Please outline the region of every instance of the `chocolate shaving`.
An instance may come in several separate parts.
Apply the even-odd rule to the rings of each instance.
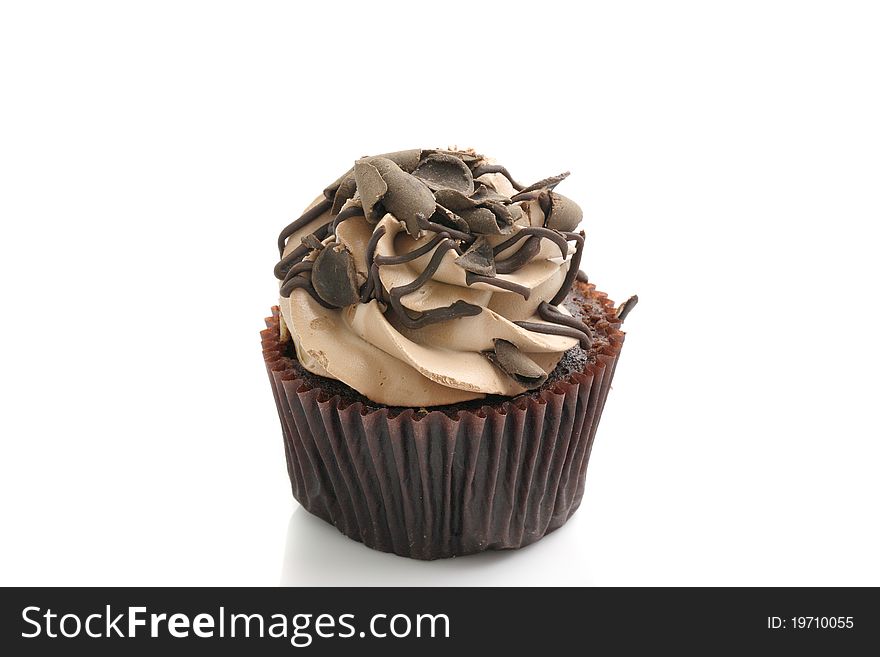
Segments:
[[[423,158],[412,174],[419,178],[432,190],[452,189],[467,195],[474,193],[474,180],[470,169],[461,159],[453,155],[442,153],[433,153]]]
[[[332,201],[324,199],[297,219],[284,228],[279,235],[278,240],[279,256],[283,255],[283,252],[286,245],[286,241],[288,237],[311,222],[332,207]]]
[[[509,212],[505,212],[506,208],[499,204],[491,204],[490,207],[479,207],[460,211],[461,218],[468,224],[470,231],[476,234],[491,235],[508,234],[512,229],[512,219]]]
[[[353,175],[345,178],[340,185],[335,193],[333,200],[333,204],[331,208],[331,215],[337,215],[343,207],[345,203],[353,197],[357,190],[356,180]]]
[[[499,173],[506,177],[512,186],[518,191],[523,190],[523,185],[516,182],[506,168],[500,165],[485,164],[474,167],[473,172],[473,177],[477,178],[485,174]]]
[[[319,297],[329,304],[338,307],[348,306],[358,302],[359,298],[359,286],[357,282],[357,273],[351,252],[342,244],[333,244],[322,249],[315,260],[312,272],[312,284]]]
[[[527,300],[531,292],[530,288],[512,282],[505,279],[494,277],[489,277],[476,274],[470,272],[466,272],[466,285],[470,286],[476,283],[483,283],[509,292],[513,292],[518,294]]]
[[[511,199],[508,197],[490,188],[486,185],[481,183],[469,198],[477,204],[484,204],[490,202],[494,202],[507,204],[511,204]]]
[[[583,283],[588,283],[589,281],[587,273],[579,269],[578,270],[576,274],[576,280]]]
[[[368,157],[357,161],[354,168],[357,188],[367,220],[374,224],[382,217],[380,203],[388,190],[387,183]]]
[[[389,159],[394,162],[403,170],[410,173],[415,169],[422,157],[423,150],[419,149],[406,150],[382,154],[378,156]],[[352,167],[324,189],[323,194],[327,200],[334,201],[339,189],[347,179],[354,175],[354,168]]]
[[[438,204],[434,214],[430,219],[434,222],[443,225],[447,225],[451,228],[466,232],[469,231],[468,224],[459,216],[450,210]]]
[[[579,225],[583,218],[583,212],[579,205],[569,198],[550,190],[547,196],[549,203],[549,212],[545,212],[545,217],[544,226],[551,229],[562,231],[572,231]]]
[[[404,224],[408,233],[417,238],[421,235],[419,220],[432,216],[435,210],[436,204],[430,189],[419,179],[405,172],[390,159],[382,157],[373,157],[360,160],[355,164],[355,173],[359,190],[363,199],[363,205],[367,219],[375,223],[386,211],[391,213]]]
[[[564,300],[572,286],[579,268],[583,250],[585,233],[581,231],[578,233],[566,232],[562,234],[568,239],[576,241],[576,248],[569,265],[563,284],[549,303],[554,306],[559,304]]]
[[[377,156],[391,160],[406,173],[412,173],[416,168],[422,159],[424,154],[428,152],[421,149],[409,149],[388,153],[380,154]]]
[[[495,263],[497,273],[502,274],[507,274],[515,272],[530,262],[540,250],[540,246],[541,238],[537,236],[530,236],[518,251],[510,257]]]
[[[459,210],[461,218],[468,224],[470,232],[478,234],[500,234],[501,230],[496,219],[496,215],[488,208],[477,207],[477,208]]]
[[[422,155],[432,153],[441,153],[455,156],[465,162],[469,166],[485,159],[484,156],[477,154],[471,149],[463,150],[465,151],[454,149],[438,149],[434,150],[424,150]]]
[[[484,237],[480,236],[474,242],[465,253],[456,259],[456,264],[469,272],[485,276],[492,277],[496,276],[496,269],[493,254],[492,246]]]
[[[310,250],[320,250],[324,248],[322,241],[313,233],[305,236],[301,238],[302,245],[306,247]]]
[[[546,194],[546,190],[533,190],[528,192],[522,192],[518,193],[512,197],[511,201],[518,203],[539,199]]]
[[[513,197],[513,200],[519,200],[519,196],[535,190],[553,190],[558,184],[569,176],[571,172],[564,172],[558,175],[549,177],[541,180],[521,190],[517,195]]]
[[[457,212],[478,207],[478,202],[472,199],[468,196],[459,191],[452,189],[441,189],[436,191],[435,198],[437,203],[447,209]]]
[[[332,183],[323,190],[323,195],[327,200],[332,202],[339,188],[346,179],[353,175],[354,168],[350,168]]]
[[[562,257],[567,259],[570,239],[577,242],[564,281],[552,300],[539,304],[537,313],[547,323],[513,322],[526,330],[577,338],[584,349],[590,347],[590,330],[583,322],[565,314],[556,307],[568,293],[575,280],[587,282],[586,274],[579,270],[585,233],[572,233],[582,219],[582,211],[575,202],[553,191],[569,172],[543,179],[525,188],[514,180],[505,167],[486,163],[484,158],[471,151],[412,149],[363,158],[324,190],[324,198],[282,231],[277,242],[282,255],[289,237],[329,210],[334,219],[315,230],[275,266],[275,276],[281,280],[281,295],[287,297],[294,289],[305,289],[316,302],[327,308],[339,308],[374,298],[386,305],[405,327],[419,328],[427,324],[480,313],[482,308],[459,300],[449,306],[416,313],[404,307],[400,299],[422,287],[436,272],[446,252],[454,249],[459,256],[455,262],[465,270],[466,285],[483,284],[529,298],[531,289],[499,277],[520,270],[539,254],[542,238],[555,242]],[[375,224],[387,213],[392,213],[415,239],[426,229],[437,234],[430,240],[402,256],[377,256],[375,250],[386,229],[375,229],[366,246],[367,277],[363,285],[358,285],[358,275],[351,252],[342,244],[321,244],[346,219],[362,215]],[[547,377],[541,368],[509,342],[496,338],[494,351],[486,352],[487,357],[526,387],[540,385]],[[427,266],[412,282],[386,291],[380,279],[380,266],[408,263],[435,250]],[[544,227],[525,227],[493,248],[484,235],[508,234],[524,214],[517,202],[537,199],[545,215]],[[493,173],[504,175],[518,192],[511,199],[476,178]],[[639,300],[634,295],[617,309],[617,319],[622,322]],[[500,254],[525,238],[527,242],[507,259],[496,260]],[[318,250],[316,260],[302,260],[313,250]]]
[[[449,306],[429,310],[411,315],[401,302],[401,298],[417,290],[429,280],[437,270],[446,252],[454,247],[451,240],[446,239],[438,245],[428,265],[419,276],[408,284],[392,288],[389,293],[390,305],[396,316],[405,327],[415,329],[426,325],[459,317],[476,315],[483,311],[481,307],[459,300]]]
[[[533,389],[543,384],[547,378],[547,373],[536,363],[512,343],[501,338],[493,339],[494,350],[482,352],[491,362],[526,389]]]
[[[616,316],[619,321],[623,322],[631,311],[638,303],[638,295],[633,295],[622,304],[617,310]]]

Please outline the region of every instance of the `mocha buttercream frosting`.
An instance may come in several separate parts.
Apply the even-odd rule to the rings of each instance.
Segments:
[[[339,380],[375,402],[395,406],[423,407],[450,404],[495,395],[513,396],[542,385],[567,349],[590,346],[589,329],[561,306],[578,272],[584,233],[574,233],[583,215],[577,204],[554,190],[567,174],[551,177],[526,187],[515,182],[505,168],[472,151],[417,149],[361,158],[317,198],[301,217],[282,230],[278,243],[281,259],[274,271],[281,287],[282,337],[292,339],[300,364],[312,373]]]

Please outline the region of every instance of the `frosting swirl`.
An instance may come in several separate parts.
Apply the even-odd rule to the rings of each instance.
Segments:
[[[288,330],[300,364],[312,373],[340,380],[375,402],[397,406],[427,407],[476,399],[491,394],[512,396],[542,385],[565,351],[579,344],[589,346],[589,330],[560,306],[578,273],[584,233],[573,233],[583,216],[578,205],[554,190],[568,174],[548,178],[525,188],[514,181],[506,169],[471,151],[417,149],[361,159],[309,206],[304,215],[285,228],[279,237],[281,260],[274,270],[281,283],[282,338]]]

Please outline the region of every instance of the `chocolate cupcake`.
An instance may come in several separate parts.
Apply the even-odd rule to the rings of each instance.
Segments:
[[[567,173],[526,186],[518,184],[505,168],[472,151],[415,149],[359,159],[278,236],[281,259],[275,267],[281,298],[262,334],[264,357],[279,413],[293,495],[308,510],[369,547],[423,560],[526,546],[564,524],[580,504],[590,450],[624,339],[621,324],[638,299],[634,296],[618,308],[579,271],[585,233],[576,232],[583,215],[577,204],[555,190]]]

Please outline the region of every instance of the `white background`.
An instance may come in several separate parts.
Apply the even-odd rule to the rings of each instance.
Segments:
[[[2,449],[0,468],[0,584],[221,585],[327,584],[880,585],[877,256],[880,213],[880,23],[875,2],[583,3],[536,3],[370,3],[168,2],[3,3],[0,13],[0,340]],[[637,291],[642,301],[627,321],[628,339],[593,452],[583,505],[566,527],[524,551],[422,563],[370,551],[299,509],[290,496],[278,420],[260,353],[258,332],[275,296],[276,233],[358,156],[397,149],[458,144],[494,155],[525,182],[571,169],[562,191],[583,205],[588,239],[583,269],[618,301]]]

